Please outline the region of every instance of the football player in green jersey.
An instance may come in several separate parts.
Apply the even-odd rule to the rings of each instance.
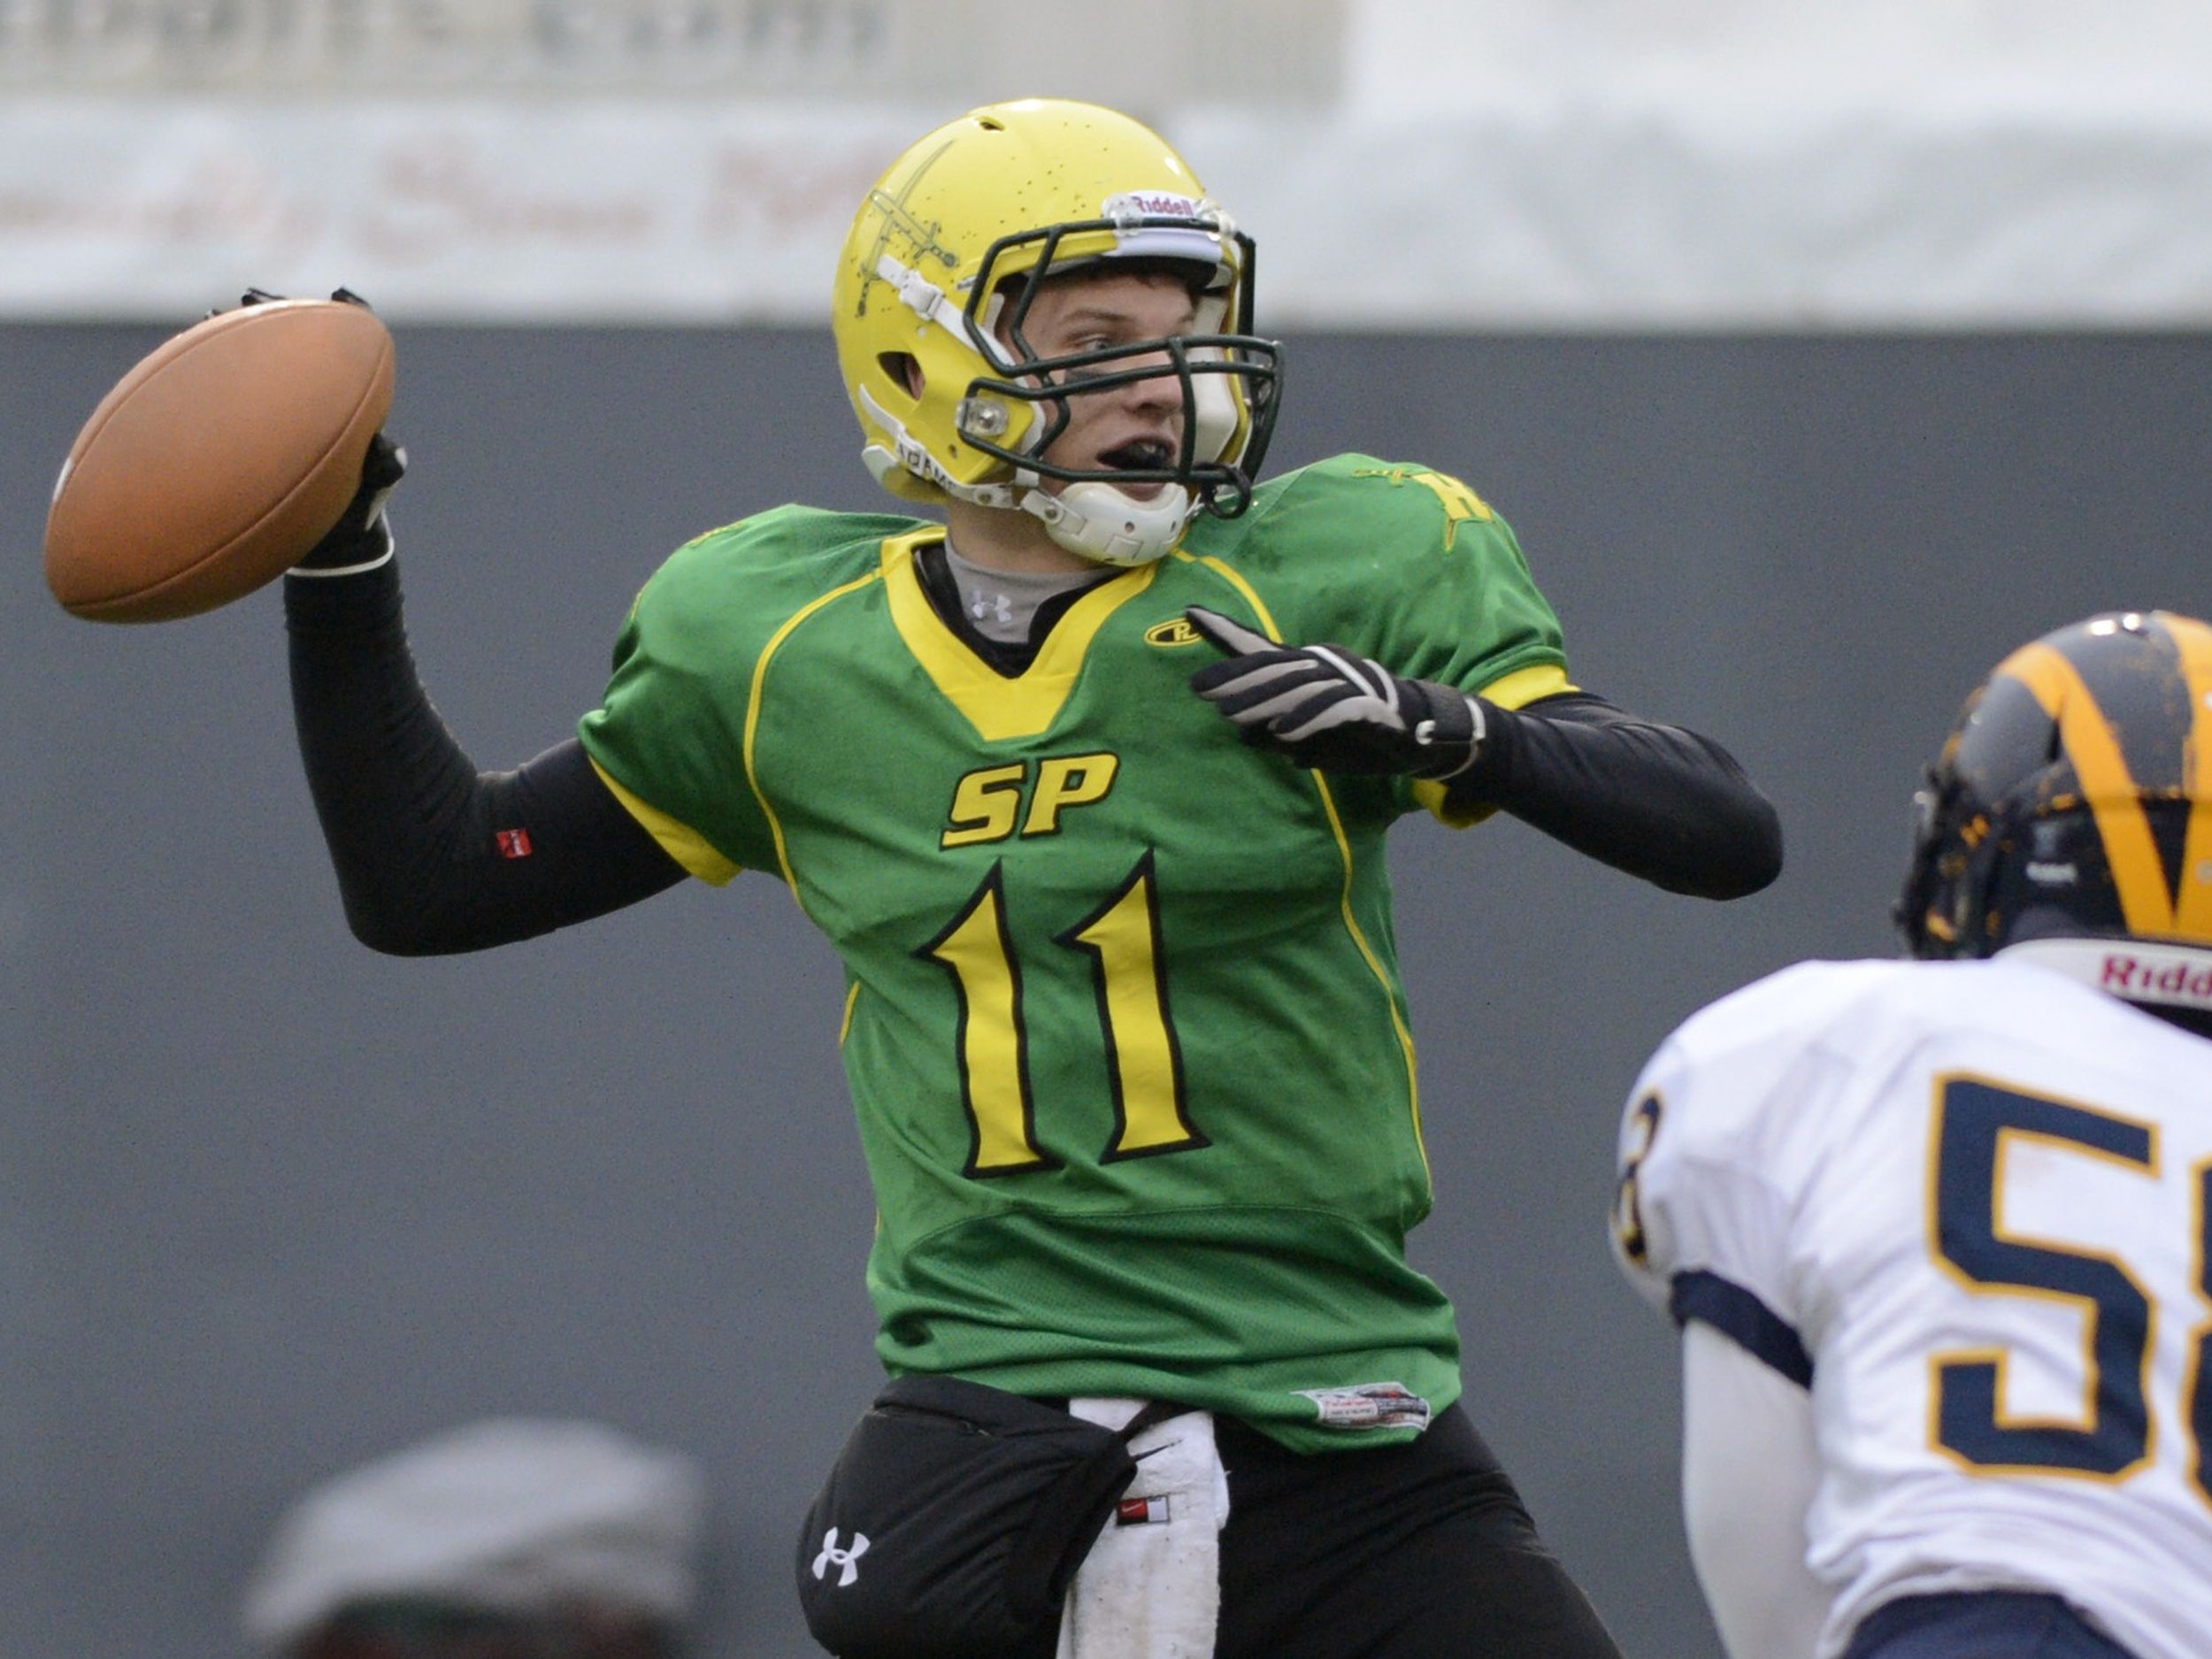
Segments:
[[[1717,744],[1630,715],[1570,680],[1559,627],[1505,522],[1464,483],[1424,465],[1348,454],[1263,480],[1282,381],[1278,346],[1253,333],[1253,245],[1161,138],[1112,111],[1038,100],[980,108],[918,142],[862,204],[840,263],[832,322],[872,472],[940,518],[776,508],[698,538],[649,581],[621,633],[611,683],[575,737],[514,772],[479,773],[428,708],[407,653],[383,501],[403,465],[380,440],[356,510],[286,586],[302,749],[356,933],[391,952],[468,950],[547,932],[695,878],[720,885],[748,868],[785,883],[841,956],[849,986],[841,1047],[882,1217],[868,1270],[889,1386],[818,1500],[798,1559],[816,1632],[838,1654],[1141,1659],[1169,1652],[1289,1659],[1610,1655],[1616,1650],[1462,1411],[1454,1313],[1402,1250],[1431,1194],[1382,846],[1391,824],[1417,809],[1467,826],[1501,810],[1670,890],[1725,899],[1770,881],[1781,857],[1773,810]]]

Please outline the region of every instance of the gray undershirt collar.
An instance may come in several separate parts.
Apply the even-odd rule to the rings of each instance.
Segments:
[[[949,541],[945,544],[946,561],[958,591],[964,612],[978,633],[995,642],[1025,643],[1030,637],[1031,625],[1040,607],[1053,597],[1094,582],[1099,573],[1094,570],[1066,572],[1010,572],[981,565],[964,558]]]

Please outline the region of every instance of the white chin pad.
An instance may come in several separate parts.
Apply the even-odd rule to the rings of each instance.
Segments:
[[[1195,403],[1192,412],[1194,457],[1202,461],[1224,460],[1241,423],[1232,375],[1207,373],[1192,375]],[[1202,334],[1222,333],[1226,320],[1227,296],[1222,293],[1204,296],[1197,309],[1194,332]],[[1190,354],[1193,362],[1224,362],[1228,354],[1221,348],[1194,348]]]
[[[1191,376],[1194,406],[1190,414],[1193,423],[1193,455],[1200,461],[1224,460],[1239,428],[1239,411],[1228,374],[1194,373]],[[1197,360],[1222,360],[1223,353],[1210,349],[1191,354]]]
[[[1020,505],[1045,523],[1048,534],[1058,544],[1079,556],[1110,565],[1133,566],[1156,562],[1169,551],[1192,517],[1194,504],[1188,491],[1179,486],[1164,486],[1153,500],[1141,500],[1113,485],[1098,480],[1071,484],[1056,495],[1038,488],[1025,492]]]

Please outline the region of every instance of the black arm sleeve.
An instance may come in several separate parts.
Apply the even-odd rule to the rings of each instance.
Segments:
[[[1577,691],[1540,700],[1515,711],[1483,703],[1487,731],[1478,762],[1448,785],[1447,802],[1456,808],[1496,806],[1588,856],[1673,892],[1718,900],[1747,895],[1771,883],[1782,866],[1782,836],[1776,810],[1724,748],[1695,733],[1639,719],[1598,696]]]
[[[610,792],[572,737],[512,772],[479,773],[442,723],[421,686],[406,641],[396,562],[372,572],[331,579],[287,578],[284,586],[295,718],[305,769],[353,933],[373,949],[403,956],[458,952],[518,941],[626,905],[672,886],[687,873]]]

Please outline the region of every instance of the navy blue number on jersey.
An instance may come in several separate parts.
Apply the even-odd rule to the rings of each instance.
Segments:
[[[1940,1258],[1976,1287],[2050,1297],[2086,1304],[2089,1415],[2083,1425],[2007,1419],[2002,1409],[2004,1349],[1942,1357],[1936,1363],[1936,1439],[1966,1463],[1991,1469],[2064,1471],[2108,1478],[2122,1476],[2146,1460],[2150,1440],[2147,1387],[2152,1320],[2152,1302],[2123,1265],[2108,1256],[2004,1237],[1998,1225],[2002,1151],[2008,1136],[2032,1137],[2154,1172],[2153,1131],[2144,1124],[1970,1079],[1955,1077],[1943,1085],[1937,1147],[1935,1240]]]

